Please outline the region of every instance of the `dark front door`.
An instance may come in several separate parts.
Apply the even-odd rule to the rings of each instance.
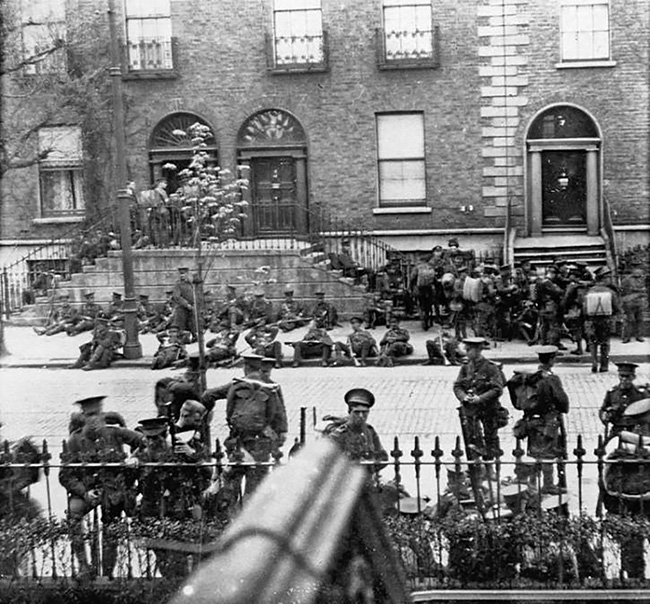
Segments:
[[[584,226],[586,222],[586,153],[582,151],[543,151],[542,156],[542,185],[543,189],[542,208],[542,224],[547,227],[560,226]]]
[[[264,157],[251,160],[251,216],[255,235],[271,235],[294,234],[298,231],[298,199],[296,177],[296,159],[289,157]]]

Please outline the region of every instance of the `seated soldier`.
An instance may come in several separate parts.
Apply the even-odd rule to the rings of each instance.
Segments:
[[[120,332],[110,328],[109,321],[105,316],[98,316],[96,319],[91,341],[80,346],[80,355],[76,362],[68,368],[81,368],[85,370],[103,369],[109,367],[113,360],[118,349],[122,344],[122,338]]]
[[[285,298],[280,307],[278,327],[284,332],[288,332],[298,327],[306,324],[310,321],[305,315],[305,310],[301,304],[294,299],[294,289],[287,288],[284,292]]]
[[[617,362],[619,383],[608,390],[599,412],[599,416],[604,425],[609,429],[609,436],[617,436],[621,431],[631,428],[630,419],[624,415],[625,410],[633,403],[650,397],[650,385],[637,386],[634,382],[638,365],[630,362]]]
[[[218,330],[214,337],[206,342],[206,361],[213,364],[218,364],[234,360],[237,356],[236,344],[240,332],[233,328],[228,320],[222,320],[219,324]]]
[[[333,252],[328,255],[330,262],[331,269],[342,272],[344,277],[353,279],[354,284],[361,284],[364,277],[367,285],[370,271],[362,266],[352,258],[350,240],[344,239],[341,244],[341,249],[340,253]]]
[[[138,331],[143,334],[152,332],[159,319],[158,313],[149,300],[149,296],[146,294],[140,294],[137,309]]]
[[[338,313],[336,307],[332,304],[326,301],[324,291],[320,290],[315,292],[316,299],[316,303],[312,311],[312,319],[322,324],[325,329],[330,330],[335,326],[341,326],[338,322]]]
[[[442,331],[439,338],[432,340],[426,340],[425,344],[427,352],[428,360],[422,365],[460,365],[465,361],[465,356],[460,342],[447,331]]]
[[[59,302],[53,313],[52,317],[47,327],[42,328],[34,327],[34,331],[39,335],[44,335],[51,336],[65,331],[73,327],[74,325],[77,312],[70,303],[70,295],[67,293],[61,293],[58,297]]]
[[[367,329],[373,329],[378,325],[385,325],[388,312],[388,309],[392,308],[392,302],[389,300],[382,300],[380,292],[368,292],[363,294],[363,320],[365,321]]]
[[[400,321],[397,316],[393,315],[389,318],[388,324],[388,328],[380,343],[380,353],[378,365],[388,367],[393,367],[395,358],[406,356],[413,353],[413,347],[409,342],[410,336],[409,331],[404,328],[400,327]]]
[[[279,331],[279,327],[275,325],[266,323],[263,319],[259,319],[249,332],[244,338],[250,347],[254,354],[269,358],[275,358],[275,368],[282,368],[282,344],[276,339]]]
[[[166,332],[160,332],[156,336],[160,344],[152,360],[151,369],[154,370],[177,366],[179,362],[187,360],[188,354],[184,344],[181,340],[180,332],[177,327],[172,326]]]
[[[349,334],[345,343],[341,342],[336,342],[334,346],[336,360],[331,364],[334,366],[341,365],[343,361],[343,355],[354,360],[356,366],[366,366],[368,357],[376,357],[378,353],[378,348],[376,340],[369,332],[362,329],[363,320],[359,317],[352,317],[350,321],[353,331]]]
[[[333,343],[324,326],[324,322],[315,320],[310,323],[309,329],[301,341],[291,343],[287,343],[294,347],[294,353],[292,367],[299,367],[304,358],[321,357],[321,366],[325,367],[329,365],[329,361],[333,347]]]
[[[83,332],[93,330],[96,318],[102,311],[100,305],[95,302],[94,292],[89,291],[84,293],[86,301],[76,313],[72,317],[71,322],[66,329],[66,333],[71,337]]]

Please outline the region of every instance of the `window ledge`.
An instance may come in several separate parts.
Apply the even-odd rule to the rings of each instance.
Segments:
[[[35,225],[62,224],[80,223],[85,220],[85,215],[77,215],[75,216],[56,216],[39,218],[33,219],[32,223]]]
[[[555,66],[558,69],[565,69],[588,68],[609,68],[617,66],[617,62],[612,60],[596,60],[590,61],[573,61],[556,63]]]
[[[295,65],[287,64],[289,65],[276,66],[268,68],[268,72],[273,75],[297,74],[296,73],[302,74],[313,73],[327,73],[329,70],[329,66],[322,64],[293,64]]]
[[[372,211],[374,215],[393,214],[427,214],[432,212],[432,208],[425,206],[412,206],[408,207],[396,207],[374,208]]]
[[[177,79],[180,76],[176,70],[163,70],[153,70],[131,71],[124,74],[122,79],[127,81],[148,80],[156,79],[165,80]]]
[[[429,69],[438,69],[440,65],[437,60],[431,59],[411,60],[406,59],[402,60],[388,60],[378,63],[378,69],[383,71],[400,70]]]

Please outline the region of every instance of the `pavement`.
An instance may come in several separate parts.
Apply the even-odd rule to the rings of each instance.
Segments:
[[[90,340],[90,332],[71,337],[63,333],[52,336],[39,336],[29,327],[6,325],[5,330],[5,340],[9,355],[0,358],[0,367],[55,367],[66,366],[74,362],[79,354],[79,346]],[[505,363],[536,363],[535,349],[520,340],[510,342],[494,342],[484,356]],[[401,325],[410,331],[414,354],[399,360],[399,365],[422,364],[427,358],[425,341],[438,337],[439,329],[436,325],[428,331],[423,331],[418,321],[404,321]],[[641,363],[650,362],[650,339],[644,342],[631,342],[624,345],[618,337],[613,337],[610,356],[613,362],[626,361]],[[113,364],[117,367],[149,367],[153,356],[158,346],[158,342],[153,334],[145,334],[139,336],[143,357],[136,359],[119,359]],[[576,356],[564,351],[558,360],[558,364],[576,364],[591,363],[588,355]],[[277,339],[283,342],[300,340],[306,330],[306,326],[289,333],[280,333]],[[343,326],[334,329],[329,333],[334,341],[344,341],[351,329],[347,323]],[[384,326],[371,331],[379,342],[385,331]],[[246,352],[247,346],[242,336],[238,342],[238,352]],[[286,345],[282,348],[286,359],[291,360],[292,348]],[[569,350],[575,347],[566,339],[565,344]],[[305,365],[316,365],[318,361],[305,361]],[[188,352],[195,350],[197,345],[188,345]]]

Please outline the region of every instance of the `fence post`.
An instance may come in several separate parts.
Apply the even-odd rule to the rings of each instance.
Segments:
[[[2,276],[2,285],[1,283],[2,291],[2,309],[0,309],[0,312],[4,312],[5,318],[8,319],[10,318],[9,288],[8,283],[8,278],[7,271],[6,267],[3,267]]]

